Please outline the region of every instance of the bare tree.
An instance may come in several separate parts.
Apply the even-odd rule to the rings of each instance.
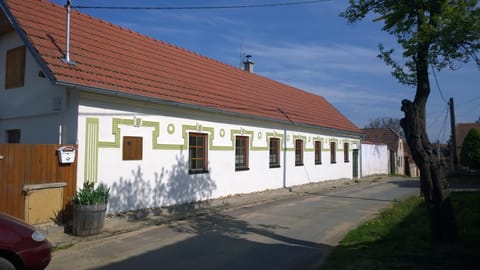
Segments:
[[[390,128],[392,129],[403,138],[404,138],[404,133],[402,128],[400,124],[400,118],[384,117],[377,117],[365,125],[365,128]]]

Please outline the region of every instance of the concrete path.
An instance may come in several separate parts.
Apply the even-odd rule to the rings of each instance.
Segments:
[[[322,190],[291,190],[292,195],[270,200],[260,204],[253,204],[224,211],[217,211],[198,215],[186,220],[157,226],[148,226],[136,231],[78,243],[73,247],[55,252],[48,270],[65,269],[223,269],[309,269],[318,265],[330,249],[350,230],[376,214],[380,209],[388,206],[395,200],[419,194],[418,180],[397,179],[388,181],[363,183]]]

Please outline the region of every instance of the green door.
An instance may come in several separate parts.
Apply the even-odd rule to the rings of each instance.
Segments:
[[[355,150],[353,150],[353,165],[352,163],[353,169],[353,178],[358,178],[359,176],[358,158],[359,150],[357,149]]]

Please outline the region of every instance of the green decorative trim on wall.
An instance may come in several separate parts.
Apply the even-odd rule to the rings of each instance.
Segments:
[[[182,125],[182,132],[183,144],[162,144],[158,143],[160,135],[160,122],[146,121],[140,118],[126,119],[116,118],[112,118],[112,133],[114,137],[113,141],[99,141],[99,119],[91,117],[86,118],[85,137],[85,156],[84,181],[94,182],[98,182],[98,162],[99,148],[120,148],[122,139],[120,125],[135,127],[141,127],[152,128],[152,149],[157,150],[179,150],[188,149],[189,132],[208,133],[208,150],[213,151],[234,151],[235,147],[235,136],[250,136],[249,146],[251,151],[269,151],[269,138],[280,138],[281,151],[294,151],[295,147],[289,148],[284,148],[284,134],[276,131],[270,132],[266,132],[264,137],[262,132],[258,132],[257,137],[260,142],[264,138],[264,146],[254,146],[254,142],[255,134],[253,130],[247,130],[243,128],[230,130],[230,145],[218,146],[212,145],[215,138],[215,129],[212,127],[206,127],[200,124],[192,125]],[[310,148],[306,148],[306,142],[318,141],[322,141],[322,151],[330,151],[329,146],[325,148],[323,144],[325,141],[332,142],[336,142],[338,151],[338,146],[340,139],[333,138],[327,139],[317,136],[313,137],[309,137],[302,135],[287,135],[287,142],[291,136],[293,141],[301,138],[304,142],[304,151],[311,152],[315,150],[314,145]],[[167,133],[171,134],[175,133],[175,125],[171,123],[167,127]],[[344,139],[344,142],[361,144],[359,140]],[[218,133],[222,138],[226,135],[226,131],[222,128]],[[352,146],[348,149],[353,152]]]
[[[99,127],[99,118],[86,118],[85,145],[84,176],[83,180],[87,182],[93,182],[93,183],[97,182],[98,172],[98,149]]]
[[[280,145],[282,146],[281,150],[284,151],[286,150],[289,151],[289,149],[284,147],[284,135],[282,134],[280,134],[275,131],[273,132],[267,132],[266,135],[266,147],[258,147],[257,150],[261,150],[264,151],[269,150],[269,139],[273,137],[274,138],[280,138]]]
[[[339,149],[339,139],[333,138],[329,138],[328,141],[328,151],[330,151],[330,144],[331,142],[335,142],[336,146],[336,150],[338,151]]]
[[[232,150],[234,150],[235,144],[235,138],[237,135],[242,136],[247,136],[250,138],[249,143],[249,148],[252,149],[254,148],[253,143],[254,135],[254,131],[252,131],[246,130],[242,128],[238,130],[231,130],[230,132],[232,144]]]
[[[168,134],[172,135],[173,134],[175,133],[175,125],[171,123],[169,125],[168,123],[167,130]]]
[[[134,117],[134,125],[135,127],[139,127],[142,126],[142,120],[143,119]]]
[[[311,149],[309,148],[307,149],[306,145],[307,137],[302,135],[294,135],[292,136],[292,140],[293,146],[291,148],[287,148],[287,151],[295,151],[295,141],[298,139],[303,140],[304,144],[304,150],[305,152],[309,152],[314,150],[312,147]]]
[[[160,124],[159,122],[147,121],[143,121],[143,122],[142,126],[146,127],[150,127],[153,128],[152,135],[152,149],[157,150],[180,150],[182,149],[182,145],[168,144],[160,144],[158,143],[158,139],[160,135]]]
[[[184,146],[183,144],[184,149],[188,149],[188,133],[190,132],[194,132],[205,133],[209,134],[208,138],[208,142],[209,146],[208,150],[215,151],[233,150],[233,145],[231,146],[214,146],[213,143],[214,137],[215,139],[214,128],[212,127],[205,127],[199,124],[198,124],[194,126],[192,125],[182,125],[182,131],[184,142]]]
[[[160,135],[160,124],[159,122],[147,121],[143,121],[142,123],[142,127],[146,127],[153,128],[152,135],[152,149],[156,150],[165,149],[171,149],[175,150],[178,149],[178,145],[160,144],[158,143],[158,139]]]
[[[132,119],[125,119],[113,118],[112,121],[112,133],[114,136],[114,142],[98,141],[98,147],[101,148],[120,148],[120,145],[121,137],[119,125],[135,126],[134,125],[134,120]]]
[[[284,150],[283,143],[284,135],[275,131],[266,133],[264,142],[266,146],[253,146],[254,136],[254,131],[241,128],[237,130],[230,130],[230,134],[231,140],[230,145],[222,146],[215,146],[213,143],[215,136],[215,129],[212,127],[206,127],[200,124],[192,125],[182,125],[182,132],[183,144],[161,144],[157,142],[160,135],[160,122],[145,121],[140,118],[128,119],[112,118],[112,133],[114,136],[114,141],[97,141],[97,148],[120,148],[121,136],[120,125],[130,126],[145,127],[153,128],[152,135],[152,149],[159,150],[180,150],[188,148],[188,132],[193,132],[208,133],[209,137],[208,142],[209,150],[216,151],[227,151],[234,150],[235,144],[235,135],[248,135],[250,138],[250,151],[268,151],[269,147],[269,139],[272,137],[279,137],[281,140],[282,150]],[[302,135],[287,135],[287,142],[292,136],[292,140],[301,139],[304,141],[304,151],[311,152],[315,151],[314,146],[308,148],[306,142],[318,141],[322,141],[322,151],[328,152],[331,141],[335,142],[337,146],[337,150],[341,149],[339,146],[340,139],[330,138],[327,140],[329,143],[327,148],[323,146],[324,139],[318,136],[312,138]],[[175,131],[175,126],[170,123],[167,127],[167,132],[172,135]],[[92,119],[96,121],[97,125],[96,129],[98,134],[98,118],[88,118],[86,122],[92,124]],[[222,128],[218,134],[223,138],[225,135],[226,131]],[[262,132],[258,132],[257,137],[260,141],[263,137]],[[346,139],[345,142],[354,143],[359,143],[358,141]],[[295,151],[294,147],[287,148],[286,151]]]

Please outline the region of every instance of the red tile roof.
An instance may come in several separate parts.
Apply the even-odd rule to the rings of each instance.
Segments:
[[[209,108],[215,110],[276,120],[316,126],[357,133],[361,131],[326,100],[322,97],[242,70],[166,43],[151,38],[75,11],[72,12],[71,25],[70,57],[77,65],[64,64],[60,59],[64,56],[66,12],[64,7],[42,0],[4,0],[17,25],[26,35],[29,42],[34,48],[50,73],[53,80],[63,83],[151,98],[158,100]]]
[[[365,140],[372,142],[377,143],[387,144],[389,149],[395,151],[399,150],[398,149],[399,139],[402,139],[401,138],[393,129],[389,128],[365,128],[361,131],[366,135]]]

